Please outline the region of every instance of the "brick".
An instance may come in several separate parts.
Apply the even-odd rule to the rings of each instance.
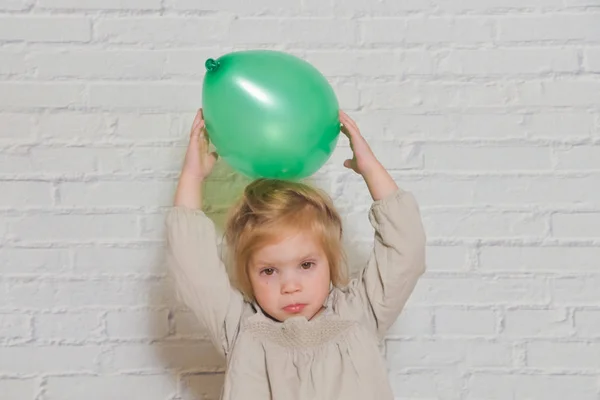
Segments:
[[[59,173],[76,173],[80,174],[85,173],[96,172],[97,168],[97,163],[104,157],[114,156],[115,150],[106,148],[76,147],[63,147],[44,147],[22,148],[14,152],[5,152],[3,157],[0,161],[0,171],[14,173],[36,173],[40,174]]]
[[[144,17],[103,17],[95,21],[95,40],[111,43],[128,43],[132,44],[143,43],[163,44],[210,45],[221,43],[226,33],[227,24],[223,18],[204,17],[146,16]]]
[[[2,378],[0,381],[0,391],[6,399],[22,399],[26,400],[35,398],[36,393],[38,388],[38,385],[35,379],[10,379]]]
[[[301,0],[303,13],[307,15],[313,15],[318,17],[329,16],[339,16],[335,9],[335,0]]]
[[[512,105],[517,94],[517,90],[518,84],[511,81],[492,81],[488,83],[475,83],[471,82],[461,84],[459,92],[460,96],[460,105],[467,106],[473,108],[504,107],[508,105]]]
[[[0,0],[0,10],[15,11],[20,11],[28,9],[33,6],[34,0]]]
[[[437,308],[435,311],[435,335],[482,336],[489,336],[496,334],[496,313],[492,310],[464,309]]]
[[[123,207],[166,206],[173,204],[173,195],[176,183],[169,181],[157,181],[156,179],[151,182],[129,181],[119,181],[85,182],[86,183],[75,182],[61,183],[58,187],[60,201],[59,205],[74,206],[95,207],[99,206],[104,207],[112,206]]]
[[[113,351],[114,355],[112,359],[112,369],[116,371],[140,370],[149,371],[156,370],[173,369],[181,371],[200,372],[205,372],[222,371],[224,366],[224,361],[220,355],[214,348],[212,342],[204,341],[196,341],[192,342],[146,345],[144,344],[134,344],[130,345],[124,344],[116,346]]]
[[[118,114],[117,123],[114,134],[118,138],[133,140],[139,143],[146,140],[169,139],[183,136],[176,127],[175,123],[172,123],[171,118],[165,114],[145,114],[134,113],[130,114]]]
[[[533,113],[527,117],[524,128],[527,136],[534,138],[557,138],[588,137],[599,130],[595,122],[594,115],[584,112],[561,112],[557,111],[552,113]]]
[[[398,181],[403,181],[403,188],[414,193],[421,207],[445,205],[465,205],[503,203],[505,202],[512,203],[521,201],[520,197],[514,196],[506,191],[506,185],[501,188],[497,188],[498,181],[508,181],[517,188],[521,186],[514,185],[514,182],[519,182],[519,179],[511,178],[499,178],[491,176],[485,176],[485,178],[467,177],[454,177],[450,176],[440,177],[431,176],[426,179],[422,179],[416,178],[413,180],[394,174],[391,175]],[[443,199],[440,196],[440,192],[444,194]],[[495,196],[496,192],[501,195]],[[526,194],[530,194],[527,190]]]
[[[600,146],[576,146],[566,149],[558,149],[554,150],[556,161],[556,169],[577,170],[589,170],[591,169],[600,170]]]
[[[527,48],[509,48],[489,50],[464,50],[454,49],[446,51],[439,63],[438,72],[463,75],[476,75],[480,76],[520,74],[541,74],[553,72],[575,72],[579,69],[577,49]]]
[[[439,367],[434,369],[428,368],[421,370],[392,371],[388,374],[390,378],[390,383],[397,399],[439,399],[447,397],[450,398],[460,398],[463,388],[464,378],[459,371],[452,367]]]
[[[176,382],[170,375],[130,375],[104,376],[81,376],[49,377],[45,387],[45,400],[76,400],[84,398],[88,400],[122,399],[131,398],[141,398],[149,400],[164,400],[172,397],[176,392]]]
[[[507,204],[521,206],[527,204],[537,204],[547,206],[551,204],[569,206],[575,203],[579,203],[584,199],[591,204],[600,200],[600,193],[595,189],[600,182],[600,177],[591,175],[582,177],[575,176],[566,178],[558,175],[522,177],[482,177],[477,179],[472,190],[473,196],[470,204]]]
[[[336,2],[336,15],[343,15],[347,14],[355,16],[367,16],[388,17],[391,15],[405,15],[411,12],[420,11],[426,11],[431,10],[431,4],[417,0],[408,0],[400,2],[392,0],[383,0],[370,3],[356,0],[352,1]]]
[[[542,246],[526,247],[492,246],[483,246],[480,250],[479,268],[484,271],[515,271],[526,272],[541,271],[567,273],[592,272],[597,271],[600,254],[600,248],[596,247]]]
[[[517,337],[566,337],[570,336],[573,330],[568,316],[566,310],[562,309],[540,310],[514,309],[516,310],[507,310],[504,319],[504,328],[502,334]]]
[[[567,305],[573,304],[578,305],[597,305],[600,301],[600,292],[598,289],[600,282],[600,276],[592,276],[590,277],[574,277],[556,278],[551,281],[552,299],[556,304]]]
[[[106,138],[112,133],[113,127],[116,123],[115,117],[109,114],[91,113],[58,112],[60,113],[45,114],[41,115],[35,130],[38,137],[49,140],[74,141],[92,141]],[[72,151],[67,149],[66,151]]]
[[[324,50],[308,50],[304,58],[318,68],[320,72],[327,76],[339,77],[360,76],[374,77],[406,75],[421,75],[426,76],[433,73],[435,61],[433,53],[427,51],[408,49],[400,51],[382,50],[358,50],[350,52],[341,50]]]
[[[433,111],[467,107],[478,108],[506,106],[514,96],[516,89],[514,84],[505,82],[495,82],[486,84],[463,82],[459,83],[434,81],[426,82],[411,81],[403,82],[404,83],[366,84],[361,89],[361,101],[363,105],[375,110],[379,110],[405,108],[409,109]]]
[[[571,7],[590,6],[594,6],[598,4],[593,1],[595,0],[565,0],[565,4],[567,7]]]
[[[203,400],[219,400],[221,395],[224,382],[224,374],[219,373],[217,374],[187,374],[182,377],[182,395],[181,393],[182,400],[197,400],[199,396]]]
[[[40,374],[71,373],[75,372],[80,373],[90,373],[96,370],[96,360],[101,354],[101,348],[98,346],[80,346],[56,345],[54,346],[18,346],[4,347],[0,346],[0,373],[7,374]]]
[[[352,45],[356,43],[358,38],[358,26],[356,21],[351,20],[320,18],[316,19],[306,18],[295,18],[291,19],[284,19],[281,23],[281,36],[276,43],[300,44],[337,45]]]
[[[280,42],[283,36],[282,29],[282,25],[280,21],[276,19],[250,18],[241,18],[232,20],[227,33],[228,42],[253,45],[270,44],[274,44]]]
[[[511,367],[513,364],[513,349],[511,343],[497,342],[491,342],[479,340],[468,341],[466,352],[466,365],[478,368],[488,368]]]
[[[448,171],[453,170],[480,170],[496,171],[519,170],[550,170],[552,166],[549,148],[541,146],[510,146],[506,145],[498,146],[466,145],[450,144],[426,144],[420,148],[423,153],[425,168],[427,169]]]
[[[22,274],[31,273],[35,274],[44,273],[64,273],[70,270],[70,261],[67,249],[27,248],[28,247],[18,248],[0,247],[0,275],[5,274]]]
[[[240,18],[232,21],[227,34],[228,41],[243,44],[279,44],[279,43],[308,45],[321,44],[327,45],[338,44],[350,45],[356,42],[358,33],[356,21],[347,20],[337,20],[326,18],[313,19],[307,18],[277,19],[251,18]]]
[[[360,92],[358,88],[354,85],[342,83],[343,82],[337,83],[333,82],[332,85],[338,99],[339,107],[344,110],[349,112],[358,109],[361,103]]]
[[[510,42],[541,42],[553,40],[566,40],[597,41],[600,37],[600,31],[594,23],[597,19],[598,15],[590,12],[582,14],[552,13],[537,15],[505,16],[497,17],[496,21],[498,32],[498,37],[497,39],[499,43]],[[563,29],[555,29],[558,25]]]
[[[250,16],[255,15],[259,16],[270,15],[299,15],[302,11],[302,1],[298,0],[294,0],[288,1],[284,4],[277,0],[259,0],[247,3],[234,0],[223,0],[218,2],[214,2],[210,0],[166,0],[165,5],[166,8],[180,11],[194,10],[195,11],[208,11],[229,13],[235,15]]]
[[[563,79],[554,81],[544,80],[532,80],[517,84],[517,95],[514,100],[514,105],[527,106],[572,107],[585,107],[597,104],[600,99],[600,83],[593,81]]]
[[[437,177],[433,176],[426,179],[411,179],[395,174],[391,174],[399,181],[403,181],[403,187],[415,193],[422,207],[444,205],[470,206],[475,205],[502,205],[521,206],[530,204],[547,206],[552,205],[569,206],[575,203],[579,203],[583,199],[590,204],[600,201],[600,193],[595,189],[600,182],[600,178],[594,175],[584,176],[570,176],[566,178],[559,175],[548,174],[531,176],[522,175],[516,176],[491,176],[483,174],[476,176],[451,176]],[[445,195],[440,200],[440,193]]]
[[[163,306],[173,303],[173,297],[169,291],[170,287],[164,281],[148,280],[133,281],[101,280],[77,281],[34,281],[20,282],[14,281],[4,288],[0,287],[0,299],[4,300],[1,304],[6,307],[19,307],[41,309],[47,309],[71,307],[75,306],[80,307],[114,307],[137,306]]]
[[[439,305],[443,306],[460,305],[544,305],[550,301],[550,295],[546,282],[540,279],[530,278],[477,277],[471,278],[433,278],[425,277],[420,279],[411,297],[411,301],[414,306],[429,305]]]
[[[19,208],[35,206],[50,206],[53,204],[52,193],[52,184],[43,182],[36,182],[4,181],[0,181],[0,193],[3,193],[0,197],[0,207],[4,207]]]
[[[410,307],[404,309],[398,318],[388,331],[388,335],[399,336],[416,336],[431,335],[433,332],[433,314],[429,308],[421,307]]]
[[[150,83],[128,83],[126,84],[91,84],[89,88],[89,106],[109,110],[115,110],[124,109],[133,110],[148,109],[166,111],[186,111],[198,109],[201,99],[201,84]]]
[[[3,129],[0,129],[0,140],[9,140],[14,143],[31,140],[32,136],[34,123],[33,116],[28,114],[22,114],[3,112],[0,115],[0,125]],[[4,171],[1,168],[0,171]]]
[[[460,12],[469,11],[486,12],[504,10],[509,10],[538,8],[557,7],[562,7],[563,5],[562,0],[528,0],[524,1],[514,0],[487,0],[483,2],[475,0],[464,0],[460,2],[456,2],[451,0],[436,0],[432,3],[436,10],[450,12]]]
[[[437,339],[433,341],[404,341],[388,340],[387,345],[387,361],[396,369],[411,367],[443,367],[464,365],[470,367],[509,367],[512,362],[512,353],[510,345],[479,340]]]
[[[84,101],[84,85],[75,83],[44,83],[18,82],[4,82],[0,83],[0,92],[4,94],[0,98],[0,106],[7,109],[22,108],[58,108],[82,106]],[[0,20],[0,27],[2,23]]]
[[[575,331],[577,336],[584,337],[596,337],[600,336],[600,310],[576,310],[574,313],[574,317]]]
[[[66,313],[36,314],[34,321],[34,331],[37,339],[48,340],[84,340],[102,337],[102,332],[103,327],[101,316],[97,311],[83,312],[78,312],[70,311]]]
[[[380,19],[365,19],[360,22],[360,30],[362,42],[369,44],[389,44],[400,43],[405,40],[407,33],[407,22],[406,18],[384,18]]]
[[[116,311],[107,313],[106,324],[107,333],[110,338],[130,339],[135,338],[162,338],[169,335],[168,310],[142,310],[138,311]]]
[[[583,50],[583,70],[591,72],[600,72],[600,47],[588,47]]]
[[[108,239],[112,240],[139,237],[137,219],[134,215],[84,215],[67,214],[63,215],[29,215],[20,218],[16,217],[9,221],[9,230],[12,236],[24,241],[41,241],[88,240]]]
[[[457,105],[459,86],[455,84],[449,84],[434,82],[426,83],[412,82],[379,84],[365,84],[361,89],[361,102],[363,106],[378,110],[405,108],[428,109],[441,109]]]
[[[398,53],[389,51],[349,52],[341,50],[328,50],[308,50],[304,59],[313,65],[323,74],[327,77],[363,75],[371,76],[386,75],[395,70],[395,65],[399,64],[398,61],[399,56]],[[371,61],[375,57],[379,62],[375,64]]]
[[[468,249],[460,246],[429,245],[427,248],[426,262],[427,266],[427,271],[435,272],[440,271],[465,271],[470,269],[471,262],[468,258]]]
[[[21,75],[27,73],[27,67],[25,63],[25,54],[21,52],[5,51],[0,51],[0,75]]]
[[[464,342],[450,342],[441,340],[431,341],[388,340],[386,346],[386,358],[388,365],[392,365],[392,370],[406,368],[427,366],[428,368],[453,366],[455,367],[464,361],[466,351]]]
[[[487,372],[475,372],[469,377],[465,400],[480,400],[484,398],[491,400],[522,399],[562,400],[568,398],[574,398],[584,400],[592,400],[597,399],[596,378],[592,376],[579,376],[558,374],[554,375],[526,374],[514,374]]]
[[[166,55],[161,52],[149,50],[88,50],[84,49],[70,50],[60,50],[32,52],[28,58],[28,65],[36,70],[38,77],[47,79],[64,78],[96,79],[101,78],[132,79],[161,78],[163,74]]]
[[[447,130],[446,135],[450,135],[457,138],[496,138],[500,137],[507,138],[513,137],[522,138],[528,132],[525,123],[525,116],[517,114],[494,114],[484,113],[477,114],[452,115],[445,124]]]
[[[597,228],[600,224],[600,213],[572,213],[568,214],[564,213],[557,213],[552,215],[552,236],[561,238],[562,237],[587,238],[600,237],[600,233]]]
[[[437,211],[422,209],[423,222],[430,238],[437,237],[464,237],[473,238],[502,237],[506,238],[527,237],[546,237],[547,223],[543,217],[525,212],[506,211],[502,212],[488,211],[470,211],[466,212],[456,211]]]
[[[186,147],[180,146],[170,146],[166,147],[154,147],[138,148],[133,150],[128,161],[130,164],[129,168],[134,171],[155,172],[179,172],[181,168],[185,153]],[[165,181],[165,185],[169,186],[169,183]]]
[[[534,368],[543,368],[544,370],[561,369],[559,370],[572,369],[576,370],[585,369],[596,369],[600,368],[600,343],[594,343],[564,342],[549,341],[527,342],[527,366]]]
[[[161,6],[161,0],[155,0],[89,0],[85,2],[81,2],[74,0],[40,0],[37,5],[38,8],[47,9],[58,9],[109,10],[126,10],[130,9],[135,10],[160,10]]]
[[[107,245],[95,245],[91,247],[74,247],[70,249],[73,254],[73,268],[75,273],[80,274],[91,274],[101,271],[106,274],[130,274],[134,273],[151,274],[162,274],[166,271],[161,260],[164,255],[163,250],[162,243],[153,245],[118,247]]]
[[[31,317],[28,315],[22,315],[0,314],[0,339],[27,339],[31,337]]]
[[[406,33],[403,38],[406,43],[432,43],[436,44],[443,43],[457,43],[470,44],[491,42],[493,38],[493,28],[492,21],[485,17],[478,16],[470,17],[472,16],[447,17],[428,16],[424,17],[407,19]]]
[[[91,38],[91,24],[90,19],[83,17],[63,17],[54,15],[52,16],[8,16],[0,17],[0,40],[5,41],[53,42],[88,42]],[[37,29],[30,29],[33,25]]]

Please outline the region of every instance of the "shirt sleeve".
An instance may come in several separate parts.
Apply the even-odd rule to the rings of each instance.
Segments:
[[[396,320],[414,289],[420,276],[425,272],[425,250],[426,238],[417,202],[411,193],[400,189],[385,198],[374,202],[369,212],[369,220],[375,231],[374,246],[366,266],[357,279],[351,282],[349,294],[358,297],[359,303],[379,337],[383,338],[390,327]]]
[[[239,330],[244,301],[241,293],[232,287],[224,265],[219,255],[214,224],[201,210],[195,210],[183,207],[173,207],[168,213],[166,219],[167,249],[167,264],[176,284],[178,296],[188,308],[189,307],[207,330],[216,348],[226,357],[233,344]]]

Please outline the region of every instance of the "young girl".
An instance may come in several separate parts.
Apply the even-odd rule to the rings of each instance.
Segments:
[[[369,219],[375,230],[374,250],[365,268],[356,279],[348,282],[341,248],[342,228],[340,218],[327,195],[304,184],[275,180],[259,179],[248,186],[238,204],[233,208],[226,227],[226,237],[235,267],[235,289],[218,254],[214,225],[201,210],[201,186],[216,161],[217,154],[208,152],[208,142],[200,109],[191,129],[191,137],[176,193],[174,207],[166,217],[169,264],[182,299],[206,327],[215,346],[228,360],[222,400],[248,400],[393,399],[384,361],[377,346],[399,314],[425,268],[425,236],[417,204],[411,194],[400,189],[376,158],[354,122],[345,113],[339,112],[343,132],[349,137],[354,157],[343,164],[363,176],[374,202],[369,212]]]

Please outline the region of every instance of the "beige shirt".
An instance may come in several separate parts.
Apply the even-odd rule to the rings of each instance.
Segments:
[[[264,314],[256,303],[246,302],[238,291],[233,288],[219,256],[214,224],[202,211],[176,207],[170,210],[166,220],[167,230],[168,260],[181,298],[207,329],[215,347],[227,358],[227,370],[222,396],[224,400],[275,400],[393,399],[384,360],[378,348],[379,342],[397,318],[425,268],[425,236],[417,203],[411,193],[399,190],[390,196],[374,202],[369,212],[369,219],[375,230],[374,248],[367,264],[358,277],[343,289],[333,288],[327,301],[325,311],[309,321],[304,317],[294,317],[282,322],[274,321]]]

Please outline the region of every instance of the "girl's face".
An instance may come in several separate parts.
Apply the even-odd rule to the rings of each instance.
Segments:
[[[274,244],[267,245],[256,251],[251,260],[248,271],[250,280],[256,300],[263,310],[273,318],[279,321],[284,321],[293,316],[302,316],[309,320],[315,316],[322,308],[329,293],[330,281],[330,272],[328,260],[322,248],[317,241],[305,233],[301,232],[291,235]]]

